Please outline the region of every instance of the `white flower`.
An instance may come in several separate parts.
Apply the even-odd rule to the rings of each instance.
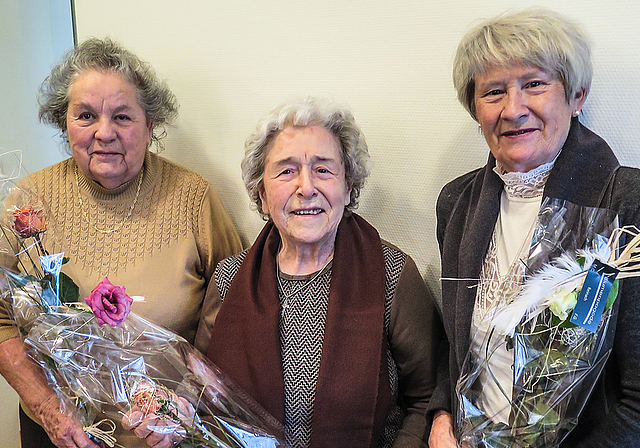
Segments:
[[[579,291],[575,289],[567,290],[569,289],[563,289],[555,292],[548,300],[548,304],[550,311],[562,321],[564,321],[568,318],[569,314],[576,306],[579,293]]]

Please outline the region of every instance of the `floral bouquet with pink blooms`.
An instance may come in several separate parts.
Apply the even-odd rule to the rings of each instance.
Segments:
[[[104,446],[119,446],[112,435],[117,424],[143,438],[154,432],[164,446],[194,447],[262,448],[286,446],[280,437],[284,430],[277,421],[227,379],[219,369],[183,338],[128,311],[132,300],[121,286],[114,286],[105,278],[85,300],[87,304],[76,303],[50,307],[44,313],[38,287],[20,275],[9,274],[13,290],[13,302],[21,302],[22,313],[13,316],[21,328],[28,329],[25,342],[45,372],[51,385],[66,404],[67,411],[73,409],[89,434]],[[31,310],[26,310],[29,301]]]
[[[21,273],[2,267],[10,288],[10,294],[4,294],[3,298],[33,357],[42,367],[49,383],[62,401],[61,412],[77,417],[93,440],[101,446],[115,447],[120,445],[113,435],[119,425],[156,446],[239,448],[244,447],[266,448],[287,446],[282,440],[283,428],[278,422],[232,383],[216,366],[183,338],[130,312],[132,300],[123,286],[115,286],[105,277],[84,301],[78,301],[78,287],[60,271],[65,259],[63,254],[50,255],[44,248],[43,236],[47,230],[45,208],[35,203],[31,205],[11,208],[0,225],[3,238],[0,256],[13,258]]]

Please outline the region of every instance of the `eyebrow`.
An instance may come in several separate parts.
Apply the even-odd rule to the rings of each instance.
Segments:
[[[526,72],[522,76],[516,77],[520,81],[533,78],[547,79],[549,77],[554,77],[543,70],[537,69],[532,69]],[[504,85],[504,78],[497,80],[491,80],[484,83],[480,83],[476,82],[476,87],[482,87],[483,90],[489,87],[498,87]]]
[[[288,165],[292,165],[290,164],[296,165],[300,164],[299,158],[295,157],[288,157],[278,160],[274,164],[278,167]],[[315,156],[312,159],[312,163],[327,163],[336,162],[336,159],[327,157]]]
[[[69,105],[70,109],[71,107],[85,109],[95,110],[95,108],[90,104],[84,101],[79,101],[81,102],[74,103],[70,103]],[[129,111],[133,109],[130,106],[126,104],[122,104],[114,109],[111,114],[117,114],[124,111]]]

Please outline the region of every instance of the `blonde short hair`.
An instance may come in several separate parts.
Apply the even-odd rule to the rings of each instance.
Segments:
[[[588,36],[579,24],[555,12],[540,8],[534,8],[512,13],[507,13],[482,22],[465,34],[456,51],[453,68],[453,80],[459,100],[476,121],[474,94],[476,75],[495,65],[508,67],[519,64],[534,66],[548,73],[555,74],[563,84],[568,102],[578,92],[582,90],[588,95],[592,79],[591,45]]]

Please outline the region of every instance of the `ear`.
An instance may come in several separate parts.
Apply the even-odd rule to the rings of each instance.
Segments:
[[[575,116],[582,110],[583,105],[586,98],[586,93],[585,89],[582,88],[577,91],[572,99],[571,98],[570,104],[573,112]]]
[[[264,189],[265,188],[261,185],[259,188],[259,196],[261,200],[262,206],[262,212],[267,215],[269,215],[268,202],[267,204],[266,195]]]
[[[151,120],[148,124],[147,128],[148,130],[148,140],[147,145],[148,147],[151,143],[153,136],[153,123]]]
[[[345,203],[344,205],[345,207],[348,206],[351,201],[351,193],[352,189],[348,189],[345,194]]]

